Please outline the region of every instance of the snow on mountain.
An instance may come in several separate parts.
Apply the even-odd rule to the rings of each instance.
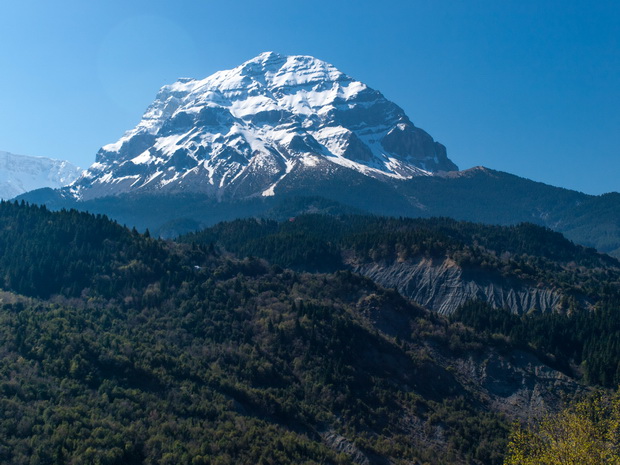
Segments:
[[[72,186],[72,192],[82,200],[132,191],[202,192],[214,197],[273,196],[283,178],[309,173],[327,173],[339,166],[378,179],[405,179],[458,169],[447,157],[445,148],[424,131],[414,126],[401,108],[389,101],[379,92],[344,74],[330,64],[309,56],[284,56],[268,51],[231,70],[218,72],[202,80],[184,78],[162,88],[138,125],[115,142],[100,149],[95,162]]]
[[[8,152],[0,151],[0,199],[6,200],[32,190],[45,187],[58,188],[69,185],[78,178],[82,170],[68,162],[46,158],[12,154]]]

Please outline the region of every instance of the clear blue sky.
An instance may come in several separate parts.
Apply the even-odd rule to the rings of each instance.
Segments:
[[[482,165],[544,182],[594,194],[620,190],[620,1],[551,0],[391,1],[205,0],[147,1],[1,0],[0,51],[0,150],[66,159],[85,167],[91,164],[99,147],[114,141],[135,125],[161,86],[182,77],[203,78],[218,70],[231,68],[264,51],[317,56],[378,90],[405,109],[411,120],[447,146],[449,157],[462,169]]]

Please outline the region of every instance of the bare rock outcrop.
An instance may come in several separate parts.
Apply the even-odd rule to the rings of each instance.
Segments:
[[[385,263],[381,264],[375,263],[360,264],[353,266],[353,271],[368,277],[385,287],[395,288],[403,295],[425,307],[442,314],[450,314],[460,306],[471,300],[485,301],[496,308],[508,308],[512,313],[521,314],[533,311],[547,312],[559,309],[562,297],[560,292],[552,288],[529,285],[517,279],[489,273],[481,270],[471,270],[463,269],[450,259],[421,258],[403,262]]]

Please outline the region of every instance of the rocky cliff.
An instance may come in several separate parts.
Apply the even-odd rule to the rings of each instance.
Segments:
[[[425,307],[443,314],[449,314],[468,301],[473,300],[484,301],[497,308],[508,308],[512,313],[523,314],[531,311],[544,312],[559,310],[563,295],[557,290],[551,288],[531,286],[517,280],[501,276],[495,273],[488,273],[478,270],[465,270],[449,259],[418,258],[413,260],[381,264],[377,263],[358,264],[353,267],[354,271],[368,277],[387,288],[396,288],[400,293]]]

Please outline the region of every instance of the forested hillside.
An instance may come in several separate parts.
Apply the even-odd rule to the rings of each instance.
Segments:
[[[527,223],[511,226],[494,226],[455,220],[448,218],[413,219],[355,215],[324,215],[306,214],[281,222],[269,220],[246,219],[221,223],[213,227],[181,237],[180,242],[219,242],[227,248],[242,254],[269,254],[272,260],[281,261],[287,260],[295,267],[294,256],[309,246],[314,254],[313,244],[296,241],[297,236],[306,241],[316,241],[374,256],[378,259],[387,259],[399,254],[406,256],[421,253],[429,254],[462,253],[496,255],[501,251],[514,259],[529,258],[565,264],[573,261],[577,265],[594,268],[603,266],[620,267],[620,263],[616,259],[570,242],[560,234],[543,227]],[[279,250],[275,249],[275,243],[281,244]],[[291,249],[287,255],[283,249]]]
[[[509,277],[540,286],[545,285],[564,290],[567,296],[585,296],[594,304],[604,293],[617,292],[620,285],[620,263],[616,259],[570,242],[558,233],[542,227],[526,223],[513,226],[493,226],[457,221],[446,218],[416,219],[398,219],[353,215],[302,215],[283,222],[251,219],[222,223],[202,231],[181,237],[179,241],[187,243],[214,244],[241,257],[257,256],[284,267],[311,272],[349,269],[361,263],[379,263],[404,262],[418,257],[450,259],[457,265],[473,273],[482,270],[492,275]]]
[[[563,296],[554,314],[533,313],[524,318],[499,308],[495,309],[483,302],[471,303],[455,309],[451,320],[464,322],[480,332],[505,335],[514,343],[522,347],[531,347],[544,354],[565,372],[594,384],[614,387],[620,383],[620,373],[617,362],[620,358],[620,267],[616,259],[572,243],[556,232],[527,223],[513,226],[488,226],[444,218],[422,219],[395,219],[365,216],[338,216],[305,215],[282,222],[249,219],[220,224],[206,230],[182,237],[183,242],[217,245],[242,257],[249,256],[261,257],[279,265],[305,271],[329,271],[351,269],[362,263],[375,263],[385,267],[395,262],[434,258],[452,261],[473,276],[510,278],[513,284],[528,283],[533,288],[549,288]]]
[[[0,202],[0,274],[3,288],[0,297],[0,462],[15,464],[99,463],[104,464],[309,464],[502,463],[510,423],[552,410],[583,389],[554,355],[508,332],[501,336],[492,325],[471,321],[476,330],[432,313],[344,268],[330,273],[308,273],[257,257],[233,256],[216,243],[195,240],[184,243],[165,242],[127,229],[103,217],[70,211],[49,212],[45,208]],[[340,265],[335,227],[309,217],[295,220],[299,226],[324,228],[335,264]],[[576,248],[576,259],[582,269],[605,269],[608,259]],[[448,244],[460,251],[459,241],[445,233],[429,243],[412,233],[420,249],[439,253],[438,244]],[[261,222],[220,225],[222,229],[260,235]],[[571,243],[545,248],[552,257],[570,253]],[[274,243],[266,238],[285,225],[265,223],[272,231],[262,235],[265,244]],[[515,242],[513,253],[535,246]],[[291,249],[296,261],[302,254],[303,246]],[[321,262],[308,255],[308,270]],[[385,220],[351,218],[361,223]],[[292,234],[289,244],[306,236]],[[311,254],[321,249],[309,242]],[[360,254],[366,239],[358,238]],[[382,243],[395,243],[388,234]]]

